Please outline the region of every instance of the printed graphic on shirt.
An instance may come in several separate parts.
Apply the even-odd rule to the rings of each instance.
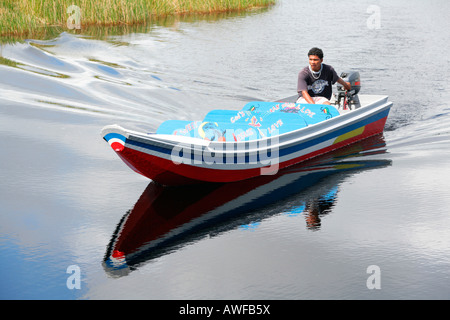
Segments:
[[[315,93],[313,94],[318,94],[322,93],[327,86],[328,86],[328,82],[325,80],[320,79],[320,80],[315,81],[312,85],[308,86],[308,90],[311,90]]]

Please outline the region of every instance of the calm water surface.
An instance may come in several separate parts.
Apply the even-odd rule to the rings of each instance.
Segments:
[[[34,39],[1,46],[0,57],[0,197],[1,299],[449,299],[450,295],[450,139],[449,35],[449,1],[380,1],[373,7],[372,1],[308,1],[280,0],[278,5],[263,11],[158,22],[151,26],[118,35],[103,29],[102,36],[64,32],[52,39]],[[325,60],[339,71],[360,70],[363,83],[362,94],[387,94],[394,103],[383,135],[274,176],[234,184],[165,189],[130,171],[99,136],[102,126],[115,123],[152,132],[166,119],[200,119],[211,109],[240,109],[248,100],[272,100],[295,94],[298,70],[307,64],[306,52],[315,45],[324,48]],[[80,289],[67,287],[69,266],[80,268]],[[369,266],[377,266],[381,289],[368,289]],[[124,261],[117,248],[124,248],[134,253]]]

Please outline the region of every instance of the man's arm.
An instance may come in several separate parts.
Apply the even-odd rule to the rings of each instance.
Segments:
[[[302,92],[301,90],[302,97],[310,104],[315,104],[314,100],[311,97],[308,92],[308,90],[303,90]]]
[[[306,73],[304,68],[303,70],[299,72],[298,77],[297,92],[310,104],[314,104],[314,102],[308,92],[308,88],[306,78]]]
[[[349,91],[351,90],[351,86],[349,82],[345,82],[342,78],[340,78],[336,81],[340,84],[343,85],[346,90]]]

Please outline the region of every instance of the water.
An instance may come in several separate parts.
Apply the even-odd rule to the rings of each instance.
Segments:
[[[282,0],[273,8],[248,13],[193,17],[158,22],[151,26],[116,35],[103,28],[98,35],[64,32],[52,39],[35,39],[1,46],[0,85],[0,141],[1,261],[1,299],[396,299],[450,299],[450,198],[449,194],[450,154],[450,90],[447,76],[450,72],[448,1],[381,1],[374,8],[372,1],[307,1]],[[166,119],[201,119],[211,108],[240,109],[248,100],[272,100],[295,94],[297,73],[307,63],[306,52],[315,45],[324,48],[326,62],[339,70],[359,70],[363,78],[362,94],[387,94],[394,103],[383,136],[309,163],[307,167],[294,167],[278,177],[222,186],[164,190],[128,169],[100,137],[100,128],[111,123],[152,131]],[[137,252],[126,266],[120,258],[108,259],[119,244]],[[380,289],[370,289],[370,266],[378,266]],[[73,272],[66,273],[69,266],[79,267],[80,289],[71,288]],[[379,10],[379,27],[370,20],[374,11]],[[172,230],[165,242],[153,242],[168,230]]]

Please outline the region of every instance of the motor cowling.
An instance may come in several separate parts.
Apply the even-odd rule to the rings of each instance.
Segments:
[[[346,82],[349,82],[351,86],[351,91],[349,92],[353,95],[354,95],[358,94],[361,88],[361,86],[360,75],[358,71],[354,71],[350,72],[343,72],[340,77]],[[340,84],[337,85],[337,90],[340,91],[345,91],[345,88]]]
[[[351,90],[347,92],[345,88],[341,84],[337,83],[336,88],[337,86],[337,94],[335,94],[335,98],[336,104],[340,110],[353,110],[361,106],[357,95],[360,91],[361,87],[360,75],[358,71],[352,71],[350,72],[345,72],[341,73],[340,77],[346,82],[350,83],[351,87]]]

